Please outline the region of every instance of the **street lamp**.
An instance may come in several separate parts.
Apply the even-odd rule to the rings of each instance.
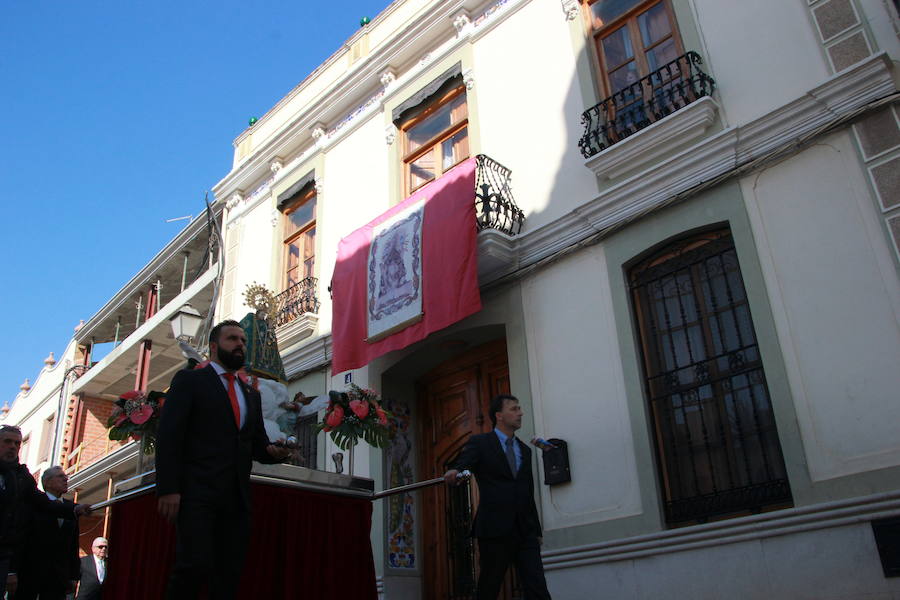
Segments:
[[[184,342],[188,342],[196,336],[203,320],[201,314],[189,304],[184,304],[169,321],[172,328],[173,334],[176,340]]]

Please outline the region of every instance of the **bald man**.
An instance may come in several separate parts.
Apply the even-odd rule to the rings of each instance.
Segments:
[[[81,559],[81,577],[76,600],[102,600],[102,585],[106,578],[107,570],[108,542],[105,537],[96,537],[92,544],[92,555],[86,556]]]

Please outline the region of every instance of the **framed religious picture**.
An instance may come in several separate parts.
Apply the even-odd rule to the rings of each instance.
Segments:
[[[367,342],[373,342],[399,331],[420,320],[423,314],[422,289],[422,225],[426,201],[422,199],[374,228],[370,245],[367,267]]]

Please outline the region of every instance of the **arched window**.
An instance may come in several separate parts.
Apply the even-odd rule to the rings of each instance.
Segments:
[[[704,521],[712,517],[757,512],[767,508],[790,506],[792,501],[760,353],[731,233],[727,228],[695,235],[666,246],[629,269],[628,276],[642,351],[645,395],[649,403],[665,505],[666,523],[677,524]]]

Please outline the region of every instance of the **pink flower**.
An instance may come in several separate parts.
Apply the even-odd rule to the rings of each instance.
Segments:
[[[121,394],[120,398],[126,400],[133,400],[142,396],[144,394],[138,390],[132,390]]]
[[[369,406],[368,402],[360,400],[354,400],[350,402],[350,407],[354,414],[360,419],[365,419],[369,412]]]
[[[128,419],[128,415],[123,412],[119,414],[115,421],[115,426],[117,427],[121,425]]]
[[[376,407],[375,411],[378,418],[378,421],[380,425],[384,426],[388,424],[386,413],[380,407]]]
[[[331,412],[327,414],[325,419],[327,427],[335,428],[339,426],[343,421],[344,417],[344,409],[340,406],[335,406]]]
[[[133,423],[137,425],[141,425],[147,422],[153,416],[153,408],[147,404],[143,404],[131,413],[130,418]]]

